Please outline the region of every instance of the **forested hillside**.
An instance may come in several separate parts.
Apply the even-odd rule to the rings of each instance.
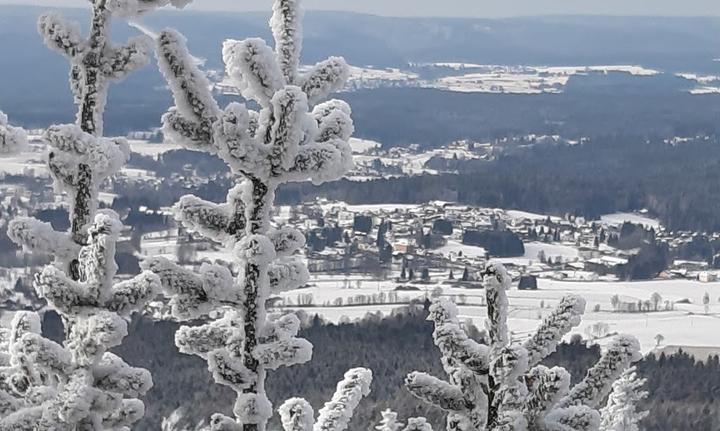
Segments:
[[[299,334],[315,345],[313,360],[305,364],[278,370],[268,378],[269,397],[274,404],[292,396],[304,396],[317,410],[330,396],[334,384],[348,367],[363,366],[372,368],[375,376],[371,394],[360,406],[351,422],[350,431],[371,431],[379,420],[381,411],[389,407],[398,411],[400,417],[425,416],[440,430],[444,424],[442,411],[417,402],[402,385],[406,374],[416,369],[443,376],[439,361],[440,355],[432,340],[432,323],[425,320],[426,312],[418,306],[386,318],[370,315],[360,322],[339,324],[327,324],[317,317],[305,316],[306,327]],[[232,411],[232,390],[213,384],[204,362],[198,358],[178,353],[172,339],[177,325],[170,322],[159,323],[141,318],[134,320],[130,335],[118,352],[133,365],[150,369],[156,386],[146,396],[148,411],[137,430],[155,430],[162,418],[181,405],[187,408],[187,418],[202,419],[215,411]],[[720,428],[720,400],[716,397],[720,386],[720,362],[716,355],[705,362],[699,362],[685,354],[656,358],[652,354],[638,364],[639,374],[648,380],[645,388],[653,395],[641,406],[651,412],[644,422],[647,431],[675,431],[681,429],[691,429],[695,431],[711,431]],[[569,344],[563,344],[544,364],[548,366],[560,365],[570,372],[575,382],[583,377],[586,370],[596,362],[600,355],[598,346],[588,346],[578,339]],[[477,337],[481,335],[478,331],[470,331]],[[207,389],[197,392],[198,386]]]
[[[594,138],[587,144],[573,146],[544,146],[502,157],[492,162],[471,161],[459,166],[460,172],[456,174],[417,176],[362,182],[343,181],[326,187],[314,188],[309,185],[292,185],[285,188],[281,198],[288,202],[298,202],[317,195],[356,203],[408,203],[454,199],[462,203],[491,207],[510,208],[561,215],[569,213],[595,218],[603,214],[646,208],[670,229],[720,231],[720,189],[716,186],[720,180],[720,142],[715,138],[674,145],[660,139],[634,135],[607,135]]]

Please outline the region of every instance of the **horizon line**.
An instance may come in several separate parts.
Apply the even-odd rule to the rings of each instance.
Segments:
[[[720,18],[720,14],[696,15],[641,14],[571,13],[531,14],[480,16],[436,15],[384,15],[375,13],[333,9],[315,8],[309,8],[305,12],[316,13],[333,13],[368,16],[397,19],[446,19],[469,20],[479,19],[484,20],[521,19],[540,18],[566,18],[570,17],[585,18],[655,18],[678,19],[709,19]],[[208,9],[191,6],[182,10],[169,7],[160,8],[157,12],[174,13],[189,13],[212,14],[220,13],[243,14],[256,13],[270,15],[270,12],[265,9],[236,10],[220,8],[214,8]],[[17,1],[0,1],[0,7],[43,8],[59,9],[88,10],[88,7],[78,6],[30,5],[21,3]]]

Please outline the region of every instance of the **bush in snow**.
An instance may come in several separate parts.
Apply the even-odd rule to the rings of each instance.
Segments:
[[[484,273],[488,314],[486,325],[489,338],[488,346],[478,343],[469,338],[458,322],[456,305],[440,299],[431,306],[429,319],[435,323],[434,340],[441,352],[443,366],[448,375],[448,381],[420,372],[413,372],[406,377],[406,388],[417,397],[448,412],[447,430],[469,431],[476,430],[536,430],[581,431],[598,430],[600,425],[599,405],[610,392],[612,384],[632,362],[640,358],[638,341],[632,337],[619,335],[607,349],[597,364],[589,370],[585,378],[571,389],[569,373],[561,367],[548,368],[538,364],[555,349],[565,334],[578,325],[585,308],[585,300],[575,296],[567,296],[561,300],[555,311],[544,320],[534,335],[522,344],[511,344],[507,323],[508,302],[506,294],[511,282],[506,270],[500,264],[489,264]]]
[[[196,319],[224,306],[224,317],[201,326],[183,327],[176,333],[176,344],[182,352],[203,357],[217,382],[230,387],[238,393],[233,418],[217,415],[211,420],[213,430],[263,430],[273,412],[264,388],[266,371],[305,362],[311,358],[311,343],[296,337],[300,323],[294,315],[267,315],[265,305],[270,294],[297,288],[308,282],[308,271],[296,253],[305,245],[305,239],[299,231],[287,226],[271,226],[269,214],[277,187],[282,183],[310,180],[317,184],[341,178],[352,166],[352,155],[348,141],[354,129],[347,103],[336,100],[322,102],[330,93],[342,88],[348,76],[348,68],[343,59],[334,57],[319,63],[303,74],[298,69],[302,38],[302,11],[297,0],[275,0],[270,24],[275,41],[274,51],[262,39],[227,40],[222,51],[228,75],[244,97],[257,103],[259,112],[248,109],[245,104],[234,102],[221,109],[212,95],[208,79],[197,67],[186,47],[184,38],[176,31],[166,30],[157,37],[156,48],[159,65],[172,91],[175,105],[163,118],[163,130],[166,138],[191,149],[216,154],[226,162],[238,179],[237,185],[228,192],[226,203],[218,204],[187,195],[175,205],[176,218],[188,229],[224,244],[235,256],[235,266],[204,265],[197,274],[163,259],[149,259],[143,266],[159,275],[175,316],[179,319]],[[315,422],[308,404],[296,399],[282,408],[288,429],[342,430],[361,396],[366,395],[371,375],[367,369],[351,370],[339,387],[340,397],[328,404]]]
[[[108,81],[120,79],[147,62],[151,42],[145,37],[135,38],[123,46],[115,46],[109,40],[112,15],[140,13],[167,3],[180,3],[169,0],[102,0],[92,2],[92,19],[89,36],[83,39],[77,26],[54,14],[42,15],[37,28],[48,46],[64,54],[70,61],[70,83],[78,109],[77,124],[53,126],[47,129],[42,139],[49,145],[48,164],[57,190],[68,193],[71,227],[70,232],[56,232],[50,225],[28,217],[17,218],[8,224],[8,236],[28,252],[52,252],[56,260],[36,275],[34,286],[39,295],[62,316],[65,327],[65,342],[61,345],[42,337],[40,330],[40,315],[30,312],[17,312],[10,329],[0,331],[0,431],[40,430],[125,430],[144,415],[144,404],[138,399],[152,387],[151,376],[146,370],[129,366],[119,357],[108,351],[127,335],[127,320],[130,314],[141,309],[160,289],[160,278],[149,270],[129,280],[116,282],[115,246],[123,226],[114,211],[97,211],[97,198],[100,184],[120,169],[129,157],[129,147],[124,139],[102,138],[102,123]],[[25,135],[8,126],[4,116],[0,116],[1,153],[15,151],[22,146]]]

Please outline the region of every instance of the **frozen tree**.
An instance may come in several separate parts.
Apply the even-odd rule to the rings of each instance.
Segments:
[[[648,392],[641,390],[647,380],[638,378],[634,366],[624,372],[620,378],[612,384],[612,391],[608,399],[607,404],[601,411],[602,420],[600,429],[603,431],[639,431],[639,423],[648,415],[648,411],[638,411],[639,404],[648,396]]]
[[[102,138],[102,124],[108,81],[121,79],[133,70],[147,62],[151,43],[145,36],[138,37],[121,46],[113,45],[109,39],[112,15],[134,15],[170,3],[183,5],[175,0],[95,0],[91,2],[92,18],[89,35],[83,38],[78,26],[55,14],[47,14],[39,17],[38,28],[47,46],[65,55],[70,61],[70,84],[78,110],[76,124],[50,126],[42,138],[48,146],[48,164],[56,189],[67,194],[71,225],[70,232],[56,232],[50,224],[27,217],[16,218],[8,224],[8,236],[28,252],[51,253],[55,261],[35,276],[34,288],[62,318],[65,325],[65,339],[62,345],[42,337],[40,330],[40,315],[28,312],[17,312],[10,328],[0,332],[0,431],[125,430],[144,415],[144,404],[138,399],[152,387],[152,380],[148,371],[130,366],[108,350],[119,345],[127,334],[127,320],[132,313],[138,311],[160,291],[160,278],[149,270],[122,282],[116,282],[115,246],[123,227],[117,214],[109,210],[98,211],[98,192],[103,181],[121,169],[129,156],[129,146],[124,138]],[[23,134],[9,127],[3,114],[0,119],[3,154],[22,147]]]
[[[159,275],[175,316],[179,319],[196,319],[220,308],[227,310],[222,317],[201,326],[183,327],[176,333],[176,344],[182,352],[203,357],[217,382],[233,389],[237,394],[233,418],[216,415],[211,423],[214,430],[263,430],[273,411],[264,388],[266,371],[309,361],[312,351],[311,343],[297,337],[300,321],[293,315],[267,315],[265,303],[271,294],[298,288],[307,282],[309,275],[306,267],[297,254],[306,242],[300,231],[288,226],[272,226],[269,215],[279,184],[309,180],[317,184],[341,178],[352,166],[352,154],[348,141],[353,131],[350,106],[339,100],[323,101],[329,94],[342,88],[348,76],[348,68],[343,59],[334,57],[319,63],[303,74],[298,69],[302,38],[300,0],[275,0],[270,23],[276,46],[273,50],[262,39],[228,40],[224,44],[222,52],[228,76],[245,99],[254,101],[260,109],[257,113],[237,101],[221,109],[213,97],[208,79],[198,68],[187,50],[184,38],[172,29],[162,32],[156,40],[157,60],[173,94],[175,105],[163,118],[163,130],[166,138],[189,149],[216,154],[227,163],[237,178],[237,185],[230,190],[224,203],[208,202],[194,196],[184,196],[175,206],[175,217],[188,229],[225,245],[236,259],[232,266],[204,265],[197,274],[164,259],[148,259],[143,265]],[[363,391],[350,390],[351,400],[338,399],[333,408],[325,407],[314,426],[316,430],[338,430],[344,427],[369,380],[369,371],[353,370],[347,376],[343,388],[356,386]],[[303,403],[295,399],[297,427],[309,427],[312,416]]]
[[[0,430],[86,430],[118,429],[129,426],[144,415],[144,404],[138,399],[152,387],[152,378],[146,370],[128,366],[121,358],[108,351],[117,346],[127,334],[127,317],[144,306],[160,290],[160,280],[154,273],[145,272],[129,280],[117,283],[113,282],[117,266],[114,261],[115,245],[122,225],[113,211],[100,211],[89,229],[88,243],[78,251],[79,279],[75,280],[57,266],[47,266],[35,277],[35,290],[62,316],[67,328],[64,346],[43,338],[40,332],[40,316],[34,313],[18,312],[10,330],[2,338],[6,354],[0,368],[0,408],[6,416],[0,419]]]
[[[93,221],[96,208],[98,186],[109,174],[103,167],[117,168],[118,153],[124,150],[120,142],[100,138],[103,133],[103,119],[109,82],[121,80],[133,71],[149,62],[149,55],[152,50],[152,41],[144,34],[133,38],[121,45],[115,45],[110,40],[110,25],[114,16],[133,16],[170,4],[180,7],[186,5],[189,0],[92,0],[91,5],[91,22],[87,38],[82,35],[78,24],[67,20],[55,13],[43,14],[38,21],[38,30],[47,46],[65,56],[70,62],[70,85],[77,108],[76,126],[62,126],[49,130],[48,140],[51,146],[48,158],[50,170],[58,186],[69,195],[71,214],[71,239],[78,244],[84,244],[87,234],[86,229]]]
[[[580,431],[597,430],[600,424],[599,405],[609,393],[612,384],[629,365],[640,358],[638,341],[631,337],[619,335],[607,349],[597,364],[589,370],[585,378],[571,389],[569,373],[561,367],[547,368],[539,363],[556,349],[564,335],[579,324],[585,308],[585,300],[573,295],[564,297],[531,337],[522,344],[511,343],[507,326],[508,304],[506,292],[510,288],[511,279],[502,265],[490,263],[484,272],[488,317],[486,323],[489,340],[488,345],[480,344],[469,338],[458,322],[456,305],[440,299],[431,306],[429,319],[435,323],[434,340],[442,355],[442,364],[450,379],[445,380],[420,372],[413,372],[406,377],[406,387],[414,396],[447,411],[447,430],[469,431],[474,430],[535,430]]]
[[[363,368],[354,368],[345,373],[344,379],[339,382],[332,398],[319,412],[316,421],[314,417],[314,411],[308,402],[301,398],[293,398],[286,401],[280,406],[279,411],[284,431],[342,431],[346,430],[355,410],[363,397],[370,393],[370,385],[372,381],[372,374],[370,370]]]

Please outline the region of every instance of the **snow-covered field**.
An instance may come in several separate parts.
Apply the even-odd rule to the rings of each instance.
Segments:
[[[350,74],[347,85],[352,88],[371,88],[383,86],[403,85],[407,85],[419,79],[419,77],[416,73],[402,71],[396,68],[380,69],[369,67],[362,67],[350,66]]]
[[[653,227],[652,228],[656,229],[661,226],[658,220],[636,213],[615,213],[601,216],[601,222],[611,225],[620,225],[626,222],[643,225],[647,228]]]
[[[371,140],[362,139],[356,138],[350,138],[349,142],[354,154],[363,154],[368,153],[372,150],[380,148],[382,145],[381,143]]]
[[[429,86],[446,90],[460,92],[500,93],[523,94],[560,93],[567,84],[571,76],[578,75],[587,75],[593,73],[626,73],[635,76],[653,76],[661,72],[635,65],[564,66],[556,67],[512,66],[487,65],[437,64],[459,70],[467,70],[472,72],[459,76],[451,76],[440,78]]]
[[[661,345],[717,347],[720,352],[720,302],[720,283],[702,283],[694,281],[678,280],[638,282],[564,282],[540,278],[538,291],[521,291],[513,289],[508,293],[510,304],[510,327],[517,339],[522,339],[539,325],[541,316],[546,316],[565,294],[578,294],[587,300],[586,314],[581,325],[573,331],[587,337],[586,329],[594,324],[602,322],[608,325],[610,333],[627,333],[637,336],[645,353],[657,347],[655,337],[660,333],[664,338]],[[371,295],[393,291],[396,285],[393,281],[380,281],[361,277],[325,276],[311,280],[313,287],[284,293],[283,296],[293,299],[299,294],[312,294],[315,304],[320,305],[340,297],[345,299],[359,295]],[[438,286],[443,287],[443,296],[456,298],[465,294],[467,305],[460,305],[461,318],[471,320],[480,327],[486,317],[486,308],[480,305],[484,290],[453,288],[439,284],[420,286],[421,291],[401,291],[397,293],[402,302],[415,298],[422,298]],[[623,302],[646,301],[656,292],[661,295],[663,300],[676,301],[688,298],[690,304],[675,304],[674,311],[666,311],[635,313],[617,313],[611,311],[610,298],[618,294]],[[354,319],[359,318],[370,312],[390,313],[396,305],[384,304],[346,307],[311,307],[306,310],[311,313],[318,313],[332,321],[338,321],[344,316]],[[709,314],[705,314],[702,298],[707,291],[710,297]],[[597,341],[601,344],[610,338],[606,337]],[[594,311],[597,305],[600,311]],[[447,279],[443,273],[442,280]]]
[[[710,94],[716,94],[720,93],[720,76],[714,75],[700,75],[692,73],[679,73],[675,76],[691,81],[695,82],[697,86],[689,90],[690,93],[695,95]]]
[[[132,152],[140,155],[153,157],[157,157],[157,156],[172,150],[175,150],[183,148],[178,145],[170,143],[153,143],[143,140],[128,140]]]
[[[441,254],[446,257],[452,259],[462,256],[468,258],[484,258],[487,253],[485,249],[481,247],[469,245],[466,245],[454,240],[449,240],[446,245],[433,251],[436,253]]]

